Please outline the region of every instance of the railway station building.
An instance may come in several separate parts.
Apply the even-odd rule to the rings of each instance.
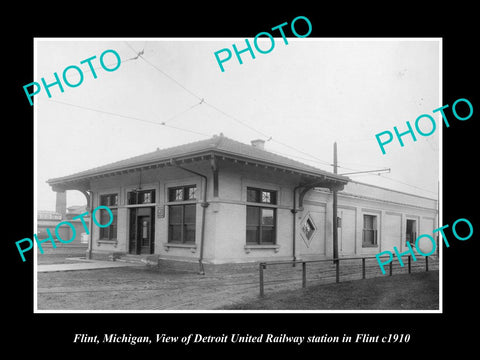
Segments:
[[[99,205],[108,206],[113,214],[112,224],[105,228],[94,226],[91,221],[87,257],[114,259],[127,256],[147,257],[159,261],[172,260],[205,264],[221,264],[279,260],[333,258],[333,190],[338,193],[337,210],[338,256],[345,257],[372,255],[397,247],[401,251],[408,251],[407,242],[413,243],[419,234],[432,234],[438,223],[437,200],[353,181],[347,177],[328,172],[266,150],[262,140],[256,140],[247,145],[219,134],[208,139],[156,151],[47,181],[59,199],[65,199],[65,191],[77,190],[85,194],[90,212]],[[104,224],[110,219],[107,211],[96,211],[97,222]],[[430,252],[432,244],[421,244],[424,253]]]

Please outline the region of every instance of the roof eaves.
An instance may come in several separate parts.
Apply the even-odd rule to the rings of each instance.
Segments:
[[[330,173],[326,171],[320,169],[316,169],[307,165],[304,165],[312,169],[303,168],[280,163],[275,161],[269,161],[255,157],[243,155],[236,153],[217,149],[215,151],[218,155],[240,160],[249,163],[257,163],[266,166],[272,166],[289,171],[296,173],[311,175],[317,177],[321,176],[322,177],[347,183],[350,179],[346,176]]]
[[[206,147],[194,150],[174,156],[165,156],[144,161],[129,163],[128,162],[140,157],[154,155],[156,152],[141,155],[88,170],[62,177],[54,178],[47,180],[48,185],[63,184],[61,183],[84,181],[89,179],[108,176],[136,171],[140,168],[153,168],[166,166],[173,161],[195,160],[195,158],[218,156],[226,157],[242,161],[246,163],[253,163],[268,167],[272,167],[292,172],[293,173],[309,175],[315,177],[320,177],[346,183],[351,180],[348,177],[328,172],[296,161],[270,152],[266,152],[271,159],[266,159],[250,154],[243,154],[237,151],[233,151],[223,148],[228,146],[228,140],[245,146],[245,144],[234,141],[223,136],[215,136],[207,141],[204,140]],[[285,160],[285,162],[294,162],[294,164],[282,163],[281,160]]]
[[[162,167],[169,164],[173,161],[179,161],[198,158],[206,158],[212,155],[212,151],[208,149],[199,151],[188,154],[183,154],[179,156],[158,158],[153,160],[131,164],[125,166],[115,167],[94,171],[95,169],[88,170],[62,177],[48,179],[46,182],[51,185],[57,184],[65,182],[80,181],[91,178],[109,176],[107,175],[117,173],[119,174],[132,172],[140,168],[151,168]],[[97,168],[97,169],[109,166],[107,165]]]

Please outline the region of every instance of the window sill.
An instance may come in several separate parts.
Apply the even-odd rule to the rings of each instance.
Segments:
[[[272,209],[278,208],[278,205],[276,204],[265,203],[257,202],[248,202],[248,200],[245,204],[248,206],[264,207],[267,208],[274,208]]]
[[[198,203],[197,199],[193,199],[191,200],[187,200],[169,201],[164,204],[168,206],[171,205],[183,205],[196,204]]]
[[[190,249],[191,252],[194,253],[196,252],[197,246],[196,244],[191,244],[173,243],[163,243],[165,251],[169,251],[171,247],[172,248],[177,248]]]
[[[253,245],[245,245],[244,247],[245,251],[247,254],[251,252],[253,250],[273,250],[277,253],[279,251],[280,247],[280,245],[271,244],[267,244],[255,245],[251,244]]]
[[[378,246],[378,244],[373,244],[375,245],[371,244],[362,244],[362,247],[365,248],[377,248]]]
[[[97,246],[101,246],[103,244],[110,245],[114,245],[112,246],[117,247],[118,241],[116,240],[112,240],[101,239],[97,240]]]

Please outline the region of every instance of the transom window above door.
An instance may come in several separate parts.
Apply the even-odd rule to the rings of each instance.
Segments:
[[[134,190],[127,193],[127,199],[128,205],[143,204],[148,204],[155,203],[155,190]]]

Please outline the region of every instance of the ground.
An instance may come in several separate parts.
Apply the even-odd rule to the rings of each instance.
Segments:
[[[325,281],[313,280],[314,269],[310,270],[307,288],[301,289],[300,267],[283,269],[284,273],[271,271],[266,274],[265,298],[259,298],[259,281],[257,267],[253,267],[251,271],[225,271],[200,275],[193,271],[184,271],[138,265],[140,266],[74,271],[46,272],[37,274],[37,302],[39,310],[237,310],[275,310],[279,309],[298,310],[346,309],[350,310],[365,309],[378,310],[382,309],[405,310],[415,309],[424,310],[438,309],[439,293],[438,271],[431,269],[428,273],[421,267],[411,274],[404,273],[392,276],[378,276],[365,279],[353,280],[346,279],[335,285],[329,276]],[[44,254],[39,257],[39,264],[66,263],[65,256]],[[294,274],[291,278],[285,279],[286,274]],[[278,274],[274,279],[271,274]]]
[[[400,310],[420,309],[425,310],[439,310],[439,275],[438,270],[420,273],[410,274],[402,274],[390,277],[376,278],[343,282],[344,283],[312,286],[305,289],[293,291],[292,290],[276,292],[265,297],[227,307],[225,309],[240,310],[265,309],[292,310],[377,310],[381,309]]]

